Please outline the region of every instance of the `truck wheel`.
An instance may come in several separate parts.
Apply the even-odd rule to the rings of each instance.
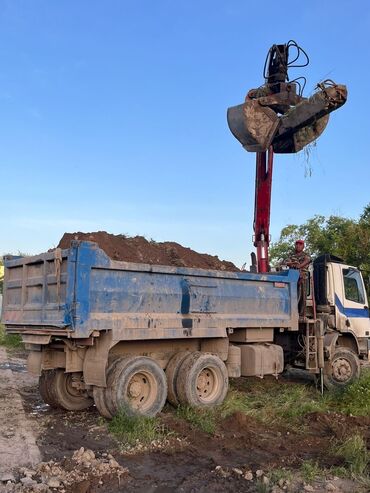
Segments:
[[[148,357],[138,356],[125,358],[118,363],[112,373],[112,378],[110,387],[107,392],[109,398],[107,399],[108,407],[112,406],[115,415],[121,408],[129,415],[136,415],[138,414],[152,417],[159,413],[162,409],[165,403],[167,396],[167,383],[165,373],[155,360]]]
[[[176,387],[179,402],[183,405],[188,405],[196,407],[209,407],[221,404],[225,399],[228,389],[228,371],[223,361],[218,356],[208,353],[196,352],[190,354],[183,362],[179,370]]]
[[[52,390],[54,385],[54,381],[56,370],[43,370],[39,379],[39,391],[42,398],[45,403],[54,408],[58,408],[59,407],[53,396],[53,392]]]
[[[110,419],[113,417],[114,413],[111,408],[113,407],[110,403],[110,398],[109,394],[106,390],[111,387],[112,373],[116,366],[121,360],[116,358],[108,367],[106,377],[107,387],[100,387],[94,386],[93,391],[93,395],[95,404],[100,414],[104,417]]]
[[[360,362],[358,356],[350,349],[343,347],[337,347],[334,352],[332,359],[326,362],[324,372],[324,384],[327,389],[342,388],[360,377]]]
[[[55,375],[53,382],[52,394],[58,406],[66,410],[74,411],[86,409],[93,404],[93,399],[88,396],[85,390],[80,390],[72,386],[73,373],[65,373],[63,369],[57,369],[55,371]]]
[[[167,400],[175,407],[179,405],[179,402],[177,394],[177,389],[176,387],[178,374],[180,367],[184,360],[190,353],[189,351],[182,351],[175,354],[170,360],[167,366],[165,371],[167,380],[168,391],[167,396]]]

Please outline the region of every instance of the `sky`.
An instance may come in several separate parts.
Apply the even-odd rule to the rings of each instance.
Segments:
[[[160,241],[169,240],[234,261],[238,265],[248,262],[252,247],[255,165],[255,155],[245,151],[229,131],[226,118],[227,107],[242,103],[247,91],[263,83],[262,71],[266,53],[272,44],[296,40],[309,54],[310,66],[290,71],[291,79],[302,74],[308,78],[305,95],[311,95],[317,82],[329,78],[348,86],[348,101],[344,107],[332,114],[328,126],[307,161],[303,154],[275,156],[271,218],[272,239],[276,240],[282,227],[290,223],[300,224],[315,214],[358,217],[369,200],[370,171],[367,145],[370,140],[368,39],[370,28],[370,7],[367,1],[323,0],[284,5],[268,0],[263,2],[204,0],[107,0],[103,1],[87,0],[0,0],[0,163],[2,190],[0,197],[0,253],[39,253],[56,245],[64,232],[105,230],[117,234],[142,235]]]

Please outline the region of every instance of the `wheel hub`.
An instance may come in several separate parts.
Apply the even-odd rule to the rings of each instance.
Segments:
[[[213,394],[217,387],[215,379],[213,372],[210,369],[206,368],[199,373],[197,380],[197,392],[200,399],[206,400]]]
[[[133,375],[130,380],[127,387],[127,395],[129,399],[132,408],[137,409],[142,409],[150,406],[152,402],[155,398],[156,392],[156,387],[154,379],[150,375],[145,372],[138,372]]]
[[[335,360],[334,360],[332,364],[332,370],[333,376],[336,380],[340,382],[344,382],[350,379],[352,372],[351,366],[349,361],[343,358],[339,358]]]
[[[129,388],[129,393],[131,397],[136,398],[142,393],[142,386],[140,382],[138,381],[132,381]]]

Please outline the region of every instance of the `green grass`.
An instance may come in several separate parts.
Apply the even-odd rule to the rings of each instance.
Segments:
[[[338,411],[349,415],[360,416],[370,416],[370,369],[363,369],[360,379],[348,386],[341,391],[333,392],[330,396],[330,404]]]
[[[216,415],[218,410],[214,408],[210,409],[206,408],[193,408],[189,406],[179,406],[176,410],[176,415],[180,418],[185,420],[191,424],[195,428],[199,429],[204,432],[210,434],[214,434],[216,427]]]
[[[150,445],[153,441],[162,439],[169,435],[160,422],[158,418],[154,418],[138,415],[134,416],[130,416],[122,409],[108,424],[108,430],[117,440],[122,446],[134,446],[139,443],[143,445]]]
[[[312,482],[313,481],[318,478],[321,478],[325,473],[325,471],[321,469],[317,461],[307,460],[302,463],[300,470],[303,479],[308,483]]]
[[[241,392],[234,390],[230,390],[225,400],[222,404],[218,409],[218,413],[222,419],[226,418],[231,415],[237,412],[248,414],[250,409],[250,405],[249,401],[248,396]]]
[[[270,489],[270,486],[266,484],[259,480],[258,480],[256,484],[256,492],[259,493],[269,493]]]
[[[21,338],[19,335],[15,334],[6,334],[5,329],[5,328],[1,323],[0,325],[0,346],[4,346],[8,349],[18,349],[23,347],[23,343]]]
[[[252,417],[268,425],[286,425],[297,430],[302,428],[302,419],[305,415],[315,412],[328,412],[332,411],[359,416],[370,415],[370,371],[363,371],[361,378],[343,390],[339,391],[327,392],[322,396],[311,384],[305,385],[300,383],[294,384],[286,384],[269,380],[258,381],[254,379],[242,381],[242,390],[231,388],[223,404],[217,408],[209,409],[198,409],[185,406],[180,406],[176,411],[177,416],[189,422],[192,426],[210,434],[214,434],[218,422],[236,412],[240,412]]]
[[[271,470],[268,475],[269,481],[273,484],[277,484],[282,480],[287,481],[291,481],[293,477],[293,472],[284,468],[277,468],[272,470]]]
[[[332,466],[329,471],[331,475],[343,478],[347,478],[348,476],[348,470],[343,466]]]
[[[240,412],[248,414],[250,409],[248,396],[241,392],[234,390],[230,390],[226,399],[220,406],[213,408],[193,408],[189,406],[179,406],[176,410],[176,416],[187,421],[194,427],[208,434],[214,434],[217,427],[217,423],[221,420],[226,418],[236,412]]]
[[[341,442],[334,445],[332,452],[343,461],[345,468],[355,477],[366,477],[370,480],[370,454],[367,448],[364,438],[360,434],[356,434],[347,438]]]
[[[286,385],[272,381],[265,381],[257,382],[255,380],[244,383],[246,388],[242,391],[232,391],[237,393],[238,397],[233,396],[233,400],[237,402],[237,409],[267,424],[281,424],[288,423],[293,426],[298,425],[301,417],[312,412],[324,412],[328,409],[327,398],[320,395],[313,386],[301,384],[290,384]]]

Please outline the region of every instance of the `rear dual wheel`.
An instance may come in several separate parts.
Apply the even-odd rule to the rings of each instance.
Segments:
[[[94,399],[99,412],[104,416],[111,418],[122,409],[127,415],[137,415],[154,416],[161,411],[165,403],[167,396],[167,384],[165,375],[162,369],[157,362],[150,358],[141,356],[130,356],[125,358],[121,358],[113,363],[108,369],[107,376],[107,386],[105,389],[99,388],[94,388]]]
[[[43,370],[39,379],[39,391],[43,401],[50,406],[54,408],[58,408],[59,407],[53,395],[52,389],[53,387],[53,382],[55,375],[56,370]]]
[[[188,405],[194,407],[211,407],[219,405],[224,401],[228,390],[228,374],[227,369],[223,361],[217,356],[210,353],[194,352],[192,353],[179,353],[173,357],[170,361],[166,370],[168,380],[168,386],[173,389],[174,399],[172,396],[170,402],[174,405]]]
[[[108,366],[106,387],[94,387],[93,393],[96,406],[99,411],[104,417],[111,418],[121,410],[130,415],[154,416],[161,411],[167,398],[174,405],[187,405],[195,407],[211,407],[221,404],[226,396],[228,388],[228,374],[226,366],[218,356],[209,353],[195,352],[179,352],[169,361],[165,373],[154,359],[142,356],[129,356],[117,359]]]
[[[93,400],[88,396],[86,390],[81,387],[81,374],[71,373],[65,373],[64,369],[58,369],[42,371],[39,381],[39,388],[41,396],[46,403],[55,408],[60,408],[71,411],[75,411],[87,409],[93,404]]]
[[[106,379],[107,387],[99,387],[95,386],[93,389],[93,395],[95,404],[100,414],[104,417],[110,419],[114,416],[114,410],[112,407],[111,402],[107,395],[107,389],[111,387],[112,374],[116,366],[121,360],[117,358],[109,365],[106,374]]]

